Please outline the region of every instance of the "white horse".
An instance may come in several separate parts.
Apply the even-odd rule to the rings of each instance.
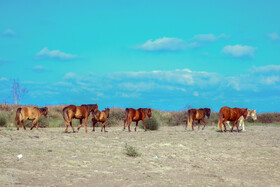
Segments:
[[[252,120],[257,120],[257,115],[256,110],[248,110],[248,115],[247,113],[248,118],[250,116],[254,119]],[[242,125],[242,131],[246,131],[245,129],[244,120],[245,120],[243,116],[241,116],[238,121],[238,124],[240,128]],[[227,121],[226,124],[231,128],[233,127],[230,125],[230,121]]]

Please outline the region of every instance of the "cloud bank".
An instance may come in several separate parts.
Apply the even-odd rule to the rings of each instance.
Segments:
[[[142,50],[145,51],[181,51],[185,49],[186,48],[186,44],[184,40],[176,38],[172,38],[164,37],[159,39],[153,40],[149,40],[145,43],[136,47],[136,49]]]
[[[36,54],[36,57],[40,59],[47,59],[64,60],[70,60],[79,59],[80,57],[75,55],[69,54],[62,52],[59,50],[52,50],[52,51],[47,48],[44,48]]]
[[[222,50],[222,53],[231,57],[238,58],[250,58],[254,57],[254,54],[257,49],[253,47],[244,45],[245,46],[239,45],[229,45],[225,46]]]

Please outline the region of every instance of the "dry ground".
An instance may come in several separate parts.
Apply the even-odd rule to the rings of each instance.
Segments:
[[[0,186],[66,186],[70,185],[77,186],[280,186],[280,127],[251,126],[246,128],[246,132],[221,133],[217,132],[215,127],[209,127],[205,130],[186,131],[182,125],[177,127],[162,127],[157,131],[143,132],[142,128],[137,132],[123,132],[121,127],[107,128],[108,133],[101,133],[99,128],[94,132],[85,133],[83,128],[77,133],[63,133],[64,128],[49,128],[30,131],[28,128],[25,132],[22,128],[18,131],[5,128],[0,128]],[[129,157],[124,154],[126,144],[133,146],[143,155],[139,157]],[[20,154],[24,155],[20,160],[16,157]]]

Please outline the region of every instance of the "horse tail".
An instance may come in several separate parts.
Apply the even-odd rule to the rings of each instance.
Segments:
[[[63,110],[62,114],[63,116],[64,121],[67,123],[69,122],[69,117],[67,113],[68,109],[66,106]]]
[[[15,119],[15,121],[20,122],[20,120],[21,122],[20,117],[22,117],[22,113],[21,112],[22,108],[18,108],[16,112]]]
[[[188,126],[191,126],[192,117],[191,112],[191,110],[188,110],[187,118],[188,118],[187,122]]]
[[[129,110],[127,107],[125,110],[125,121],[128,120]]]
[[[222,126],[223,117],[223,113],[221,110],[219,113],[218,125],[221,130],[222,131],[223,131]]]

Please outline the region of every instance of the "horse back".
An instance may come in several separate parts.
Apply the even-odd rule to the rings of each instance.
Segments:
[[[223,107],[219,110],[221,111],[219,112],[222,117],[227,121],[235,121],[239,119],[241,115],[240,112],[239,108],[238,108]]]
[[[205,115],[204,109],[198,109],[196,112],[196,119],[199,120],[204,119]]]
[[[138,121],[142,119],[142,114],[143,116],[142,112],[143,113],[142,109],[136,109],[138,110],[131,108],[126,108],[126,118],[131,119],[133,121]]]

